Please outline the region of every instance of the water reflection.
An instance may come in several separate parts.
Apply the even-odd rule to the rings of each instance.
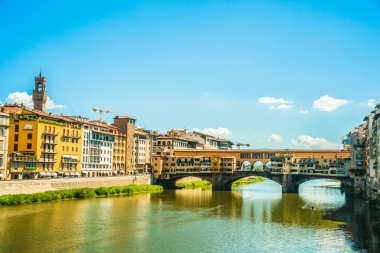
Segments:
[[[361,217],[365,217],[364,207],[352,201],[347,206],[345,195],[337,188],[326,188],[314,183],[313,188],[306,184],[300,190],[300,194],[281,194],[281,186],[268,180],[260,184],[248,185],[230,192],[214,192],[210,190],[188,189],[173,191],[165,191],[159,194],[138,195],[131,197],[78,201],[68,201],[0,208],[0,252],[184,252],[340,252],[365,252],[367,248],[378,249],[369,243],[372,233],[379,231],[370,226],[370,220],[362,221]]]

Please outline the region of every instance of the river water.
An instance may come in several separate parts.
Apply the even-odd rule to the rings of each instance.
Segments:
[[[124,197],[32,204],[13,207],[0,207],[0,252],[272,252],[329,252],[377,252],[371,233],[378,233],[369,227],[371,223],[366,213],[349,201],[341,190],[335,187],[320,187],[327,184],[333,186],[336,182],[324,181],[312,181],[301,186],[300,194],[281,194],[281,187],[272,181],[268,180],[259,184],[247,185],[229,192],[214,192],[210,190],[192,189],[172,190],[157,194],[141,194],[130,197]]]

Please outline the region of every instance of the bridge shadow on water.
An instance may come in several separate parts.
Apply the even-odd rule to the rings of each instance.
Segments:
[[[311,181],[301,185],[299,194],[282,194],[280,185],[270,180],[267,180],[259,184],[248,185],[229,191],[216,191],[197,189],[167,190],[162,194],[152,196],[152,201],[164,201],[173,205],[173,209],[194,212],[198,212],[201,216],[231,219],[240,219],[258,223],[274,223],[283,226],[293,226],[345,231],[345,235],[349,235],[352,242],[352,248],[359,251],[379,252],[379,238],[380,227],[378,222],[380,218],[377,211],[370,210],[363,200],[354,197],[350,194],[346,193],[330,181],[327,186]]]

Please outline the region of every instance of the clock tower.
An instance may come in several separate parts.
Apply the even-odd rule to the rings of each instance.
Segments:
[[[41,71],[39,75],[35,77],[35,88],[33,91],[32,100],[33,98],[34,108],[35,110],[44,111],[45,109],[45,105],[47,101],[46,81],[46,77],[44,76],[42,76]]]

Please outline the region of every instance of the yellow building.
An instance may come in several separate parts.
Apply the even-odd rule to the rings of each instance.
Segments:
[[[118,128],[120,129],[121,133],[125,134],[127,139],[126,141],[125,156],[125,163],[126,173],[129,174],[136,174],[137,172],[135,165],[135,127],[136,119],[126,116],[115,116],[113,125]]]
[[[112,167],[114,176],[115,175],[121,175],[126,173],[125,159],[127,142],[127,136],[124,134],[118,129],[116,134],[115,137],[115,142],[113,148],[113,165]]]
[[[81,125],[75,121],[68,118],[36,110],[27,109],[21,106],[15,105],[5,105],[3,110],[10,114],[9,143],[10,165],[10,173],[12,179],[34,178],[45,177],[70,176],[80,176],[81,166],[80,159],[81,155],[82,135]]]
[[[168,177],[172,174],[190,175],[195,176],[198,174],[207,173],[233,173],[235,169],[236,165],[236,161],[235,157],[231,156],[221,156],[215,155],[211,157],[197,156],[177,156],[176,153],[178,151],[162,151],[157,154],[153,154],[153,159],[152,167],[153,173],[155,178],[164,178]]]

